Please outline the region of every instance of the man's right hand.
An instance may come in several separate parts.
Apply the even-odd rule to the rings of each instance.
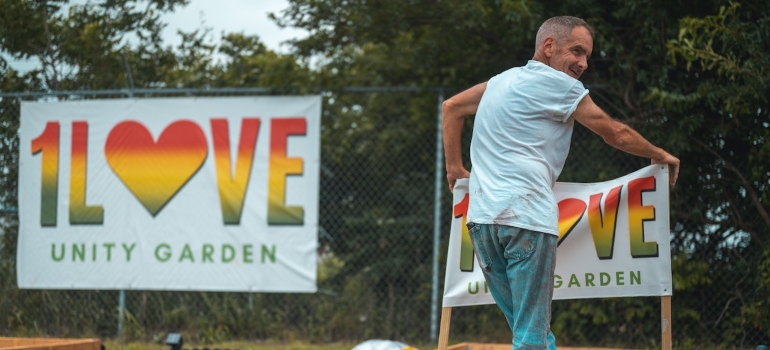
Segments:
[[[651,159],[651,164],[667,164],[669,168],[669,184],[670,188],[674,189],[679,174],[680,160],[677,158],[665,152],[664,156],[659,159]]]

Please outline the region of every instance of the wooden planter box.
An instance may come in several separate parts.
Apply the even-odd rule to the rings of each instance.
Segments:
[[[0,337],[0,349],[5,350],[102,350],[100,339],[70,339],[48,338],[12,338]]]

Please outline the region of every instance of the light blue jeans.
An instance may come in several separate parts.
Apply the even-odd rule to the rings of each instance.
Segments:
[[[555,338],[550,329],[551,307],[554,285],[554,274],[558,239],[555,235],[502,225],[468,223],[469,232],[479,264],[489,287],[490,292],[499,307],[503,312],[512,332],[512,349],[556,349]]]

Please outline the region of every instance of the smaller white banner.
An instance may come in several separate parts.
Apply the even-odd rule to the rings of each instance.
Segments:
[[[554,299],[564,299],[672,295],[672,285],[670,253],[668,168],[661,165],[652,165],[620,178],[602,183],[557,183],[553,189],[559,206],[559,242],[555,275]],[[487,304],[494,303],[476,259],[466,225],[468,202],[468,179],[457,180],[453,195],[453,216],[448,251],[443,306],[448,307]]]

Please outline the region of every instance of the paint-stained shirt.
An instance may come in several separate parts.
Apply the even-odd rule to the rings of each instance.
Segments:
[[[552,188],[563,168],[569,150],[574,121],[571,116],[578,104],[588,93],[581,82],[538,61],[530,60],[526,66],[509,69],[489,80],[476,114],[470,150],[472,167],[469,182],[470,199],[468,217],[469,222],[480,224],[500,224],[558,235],[558,210]]]

